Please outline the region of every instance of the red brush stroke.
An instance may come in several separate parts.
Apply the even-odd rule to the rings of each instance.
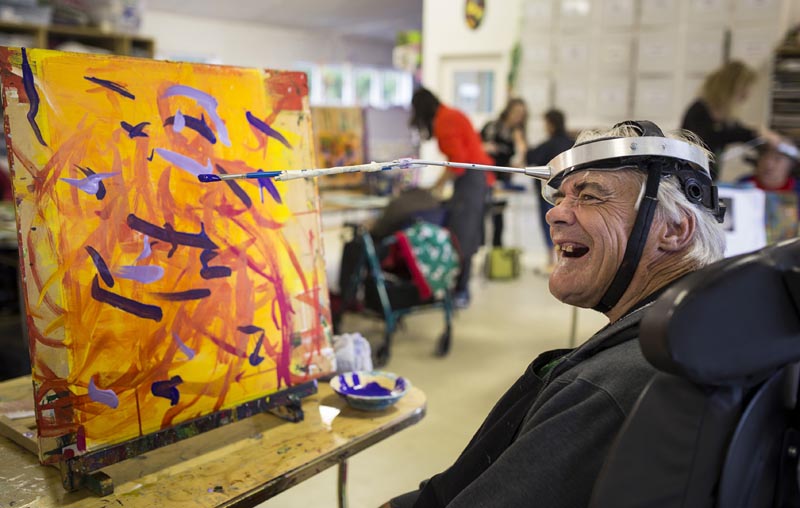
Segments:
[[[307,76],[304,72],[288,71],[267,73],[266,84],[270,96],[277,97],[275,108],[275,112],[284,110],[295,111],[303,111],[303,98],[308,96],[308,89]]]

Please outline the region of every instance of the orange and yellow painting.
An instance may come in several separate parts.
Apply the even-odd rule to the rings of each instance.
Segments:
[[[364,122],[362,109],[357,107],[314,107],[311,112],[313,121],[313,127],[317,160],[316,167],[324,168],[338,166],[354,165],[366,163],[364,145]],[[328,187],[357,187],[364,181],[364,173],[353,172],[334,175],[325,179],[324,185]]]
[[[52,463],[136,438],[307,382],[335,370],[322,248],[318,193],[314,181],[231,180],[200,184],[197,175],[314,167],[314,153],[305,74],[0,47],[4,113],[17,213],[22,274],[42,462]]]

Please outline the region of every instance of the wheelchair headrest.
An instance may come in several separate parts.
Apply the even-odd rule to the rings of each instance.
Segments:
[[[641,323],[640,340],[642,351],[647,360],[660,370],[680,376],[699,384],[715,386],[756,383],[780,367],[800,360],[800,239],[793,239],[755,252],[723,260],[684,277],[671,286],[650,308]]]

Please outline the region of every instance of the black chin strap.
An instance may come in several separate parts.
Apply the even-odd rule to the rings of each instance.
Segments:
[[[613,308],[627,289],[639,264],[658,202],[657,195],[661,179],[663,162],[652,160],[647,163],[645,191],[630,235],[627,244],[623,259],[612,282],[603,296],[593,309],[600,312],[605,313]]]

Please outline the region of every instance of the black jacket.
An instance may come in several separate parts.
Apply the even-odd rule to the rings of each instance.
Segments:
[[[462,454],[450,468],[423,483],[420,491],[393,500],[393,505],[419,507],[497,507],[538,506],[552,508],[583,507],[588,505],[593,486],[613,440],[643,389],[656,371],[642,356],[637,339],[640,320],[648,303],[644,303],[617,322],[604,328],[575,350],[556,350],[541,354],[498,402]],[[548,371],[547,365],[560,357],[560,361]]]

